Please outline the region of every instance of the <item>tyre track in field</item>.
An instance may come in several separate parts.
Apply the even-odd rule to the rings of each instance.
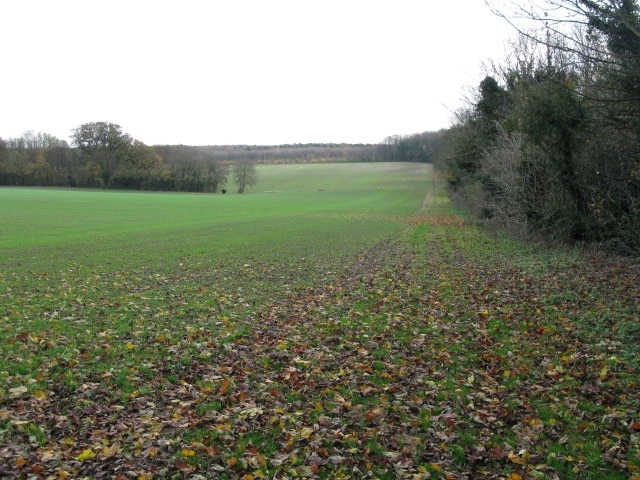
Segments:
[[[434,192],[433,188],[429,190],[429,191],[422,202],[420,206],[419,211],[422,212],[426,210],[428,206],[433,206],[435,197],[434,196]]]

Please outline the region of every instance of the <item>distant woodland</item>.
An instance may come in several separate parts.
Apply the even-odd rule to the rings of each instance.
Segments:
[[[379,144],[300,144],[269,146],[230,145],[224,146],[146,145],[125,133],[119,125],[107,122],[94,122],[81,125],[73,130],[70,144],[47,133],[27,132],[18,138],[0,139],[0,185],[73,187],[204,192],[217,192],[224,188],[232,166],[242,164],[321,163],[332,162],[431,162],[443,132],[429,132],[406,136],[391,136]]]

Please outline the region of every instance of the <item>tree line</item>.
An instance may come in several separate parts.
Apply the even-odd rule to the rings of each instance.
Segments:
[[[119,125],[108,122],[93,122],[81,125],[72,131],[71,145],[49,134],[28,132],[18,138],[0,139],[0,185],[76,187],[201,192],[216,192],[224,190],[229,179],[237,185],[240,192],[256,182],[255,164],[399,161],[411,161],[430,162],[442,132],[389,137],[379,145],[357,144],[299,144],[271,146],[230,145],[226,146],[146,145],[125,133]]]
[[[521,31],[504,64],[494,64],[475,92],[467,107],[458,112],[456,123],[445,133],[438,154],[438,163],[445,173],[455,195],[480,216],[519,232],[574,242],[603,242],[627,252],[640,252],[640,12],[636,0],[546,0],[541,11],[513,2],[511,10],[498,12],[510,21],[522,16],[540,26]]]

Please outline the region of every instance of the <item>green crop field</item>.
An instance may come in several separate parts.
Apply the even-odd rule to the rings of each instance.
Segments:
[[[364,245],[383,238],[399,226],[403,218],[417,210],[430,185],[430,167],[423,164],[339,164],[331,165],[259,166],[260,182],[249,195],[214,195],[6,188],[0,190],[0,218],[2,222],[0,267],[6,271],[57,270],[69,265],[98,267],[107,270],[135,268],[171,269],[180,261],[226,262],[252,256],[271,260],[304,255],[319,256],[349,254]]]
[[[193,194],[18,188],[0,188],[0,478],[17,479],[332,479],[638,479],[640,474],[639,339],[640,264],[634,260],[528,244],[511,240],[476,226],[450,204],[442,183],[425,164],[260,165],[258,184],[246,194]]]

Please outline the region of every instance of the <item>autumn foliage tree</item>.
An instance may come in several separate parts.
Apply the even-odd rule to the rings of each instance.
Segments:
[[[71,157],[67,143],[51,135],[42,133],[36,133],[29,131],[19,138],[10,138],[0,144],[0,184],[7,185],[24,185],[63,186],[67,182],[71,165]]]

